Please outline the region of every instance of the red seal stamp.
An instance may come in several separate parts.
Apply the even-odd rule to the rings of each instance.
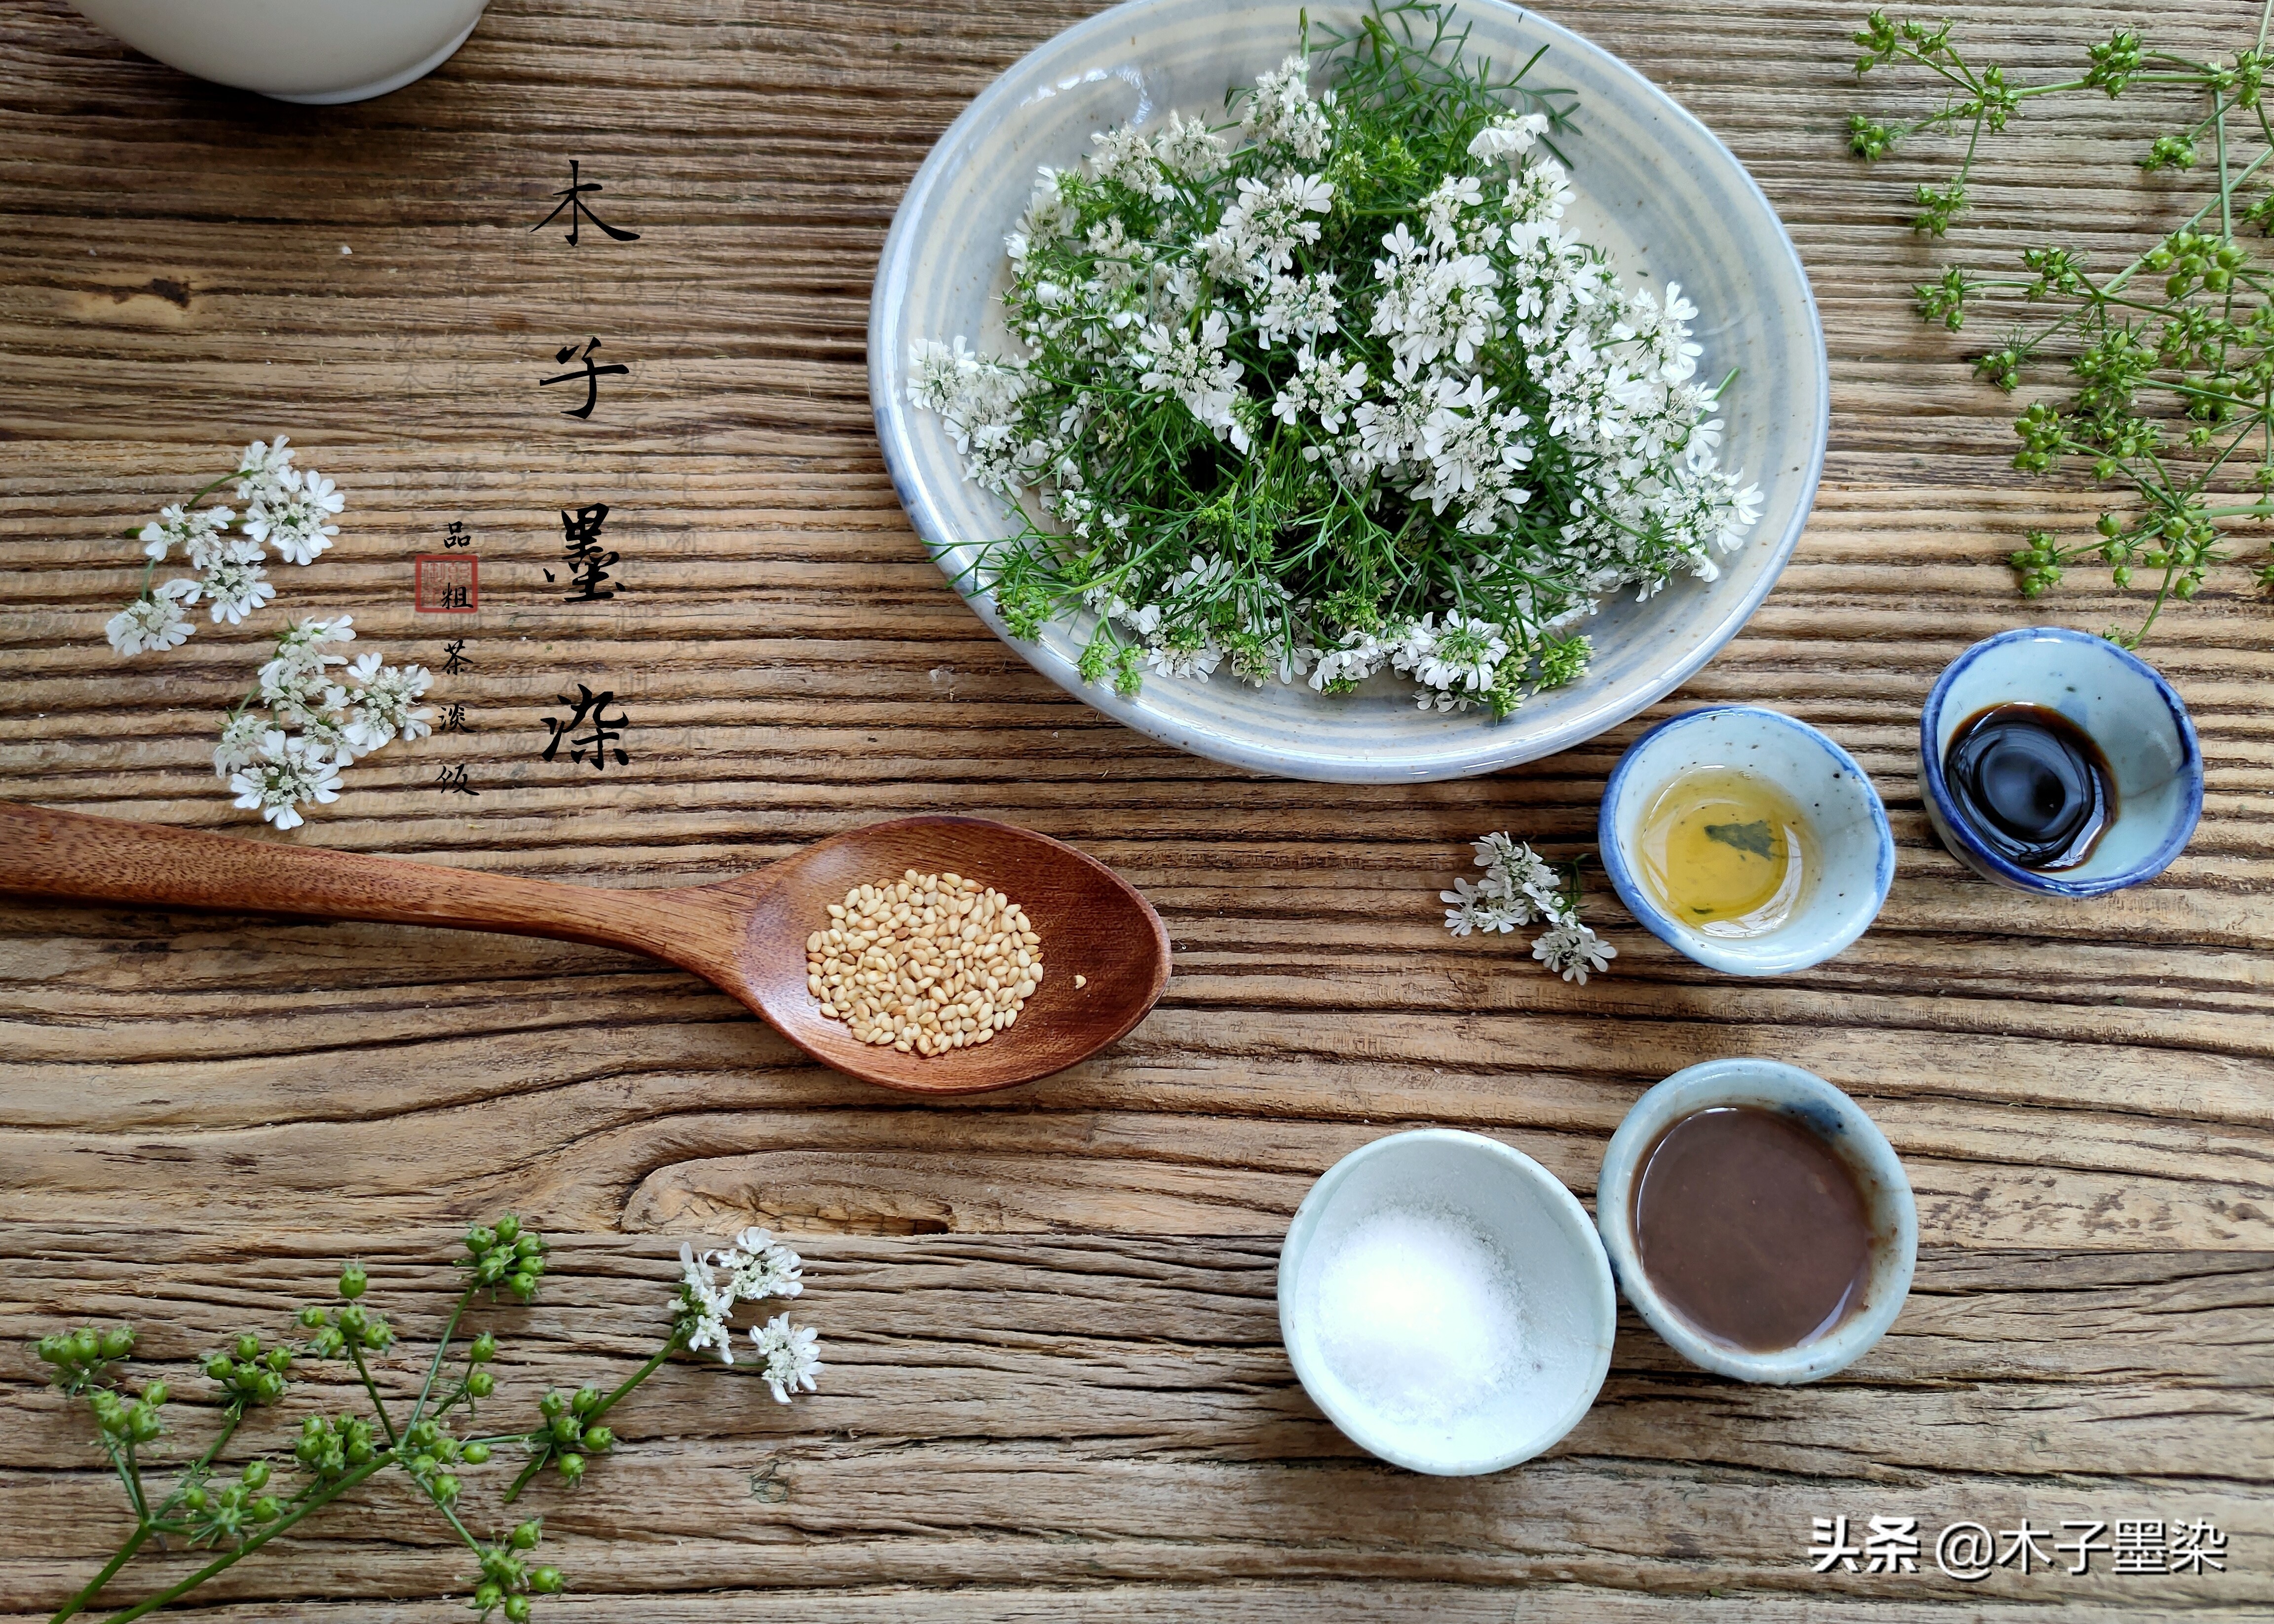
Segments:
[[[472,555],[419,554],[415,557],[414,609],[420,613],[474,613],[478,609],[478,558]]]

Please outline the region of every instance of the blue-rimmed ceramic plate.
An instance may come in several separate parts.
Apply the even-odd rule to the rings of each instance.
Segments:
[[[1570,747],[1625,720],[1680,685],[1725,644],[1772,589],[1803,530],[1824,461],[1828,424],[1828,370],[1818,312],[1796,252],[1773,208],[1742,166],[1710,132],[1632,69],[1567,29],[1499,0],[1464,0],[1471,50],[1511,67],[1547,47],[1533,80],[1577,92],[1578,136],[1566,142],[1578,199],[1564,224],[1609,252],[1624,278],[1679,282],[1698,307],[1702,375],[1739,374],[1722,403],[1724,462],[1759,485],[1766,500],[1751,540],[1711,583],[1683,580],[1644,604],[1623,599],[1587,623],[1597,657],[1580,682],[1533,698],[1509,719],[1416,710],[1408,682],[1382,676],[1350,696],[1324,697],[1298,685],[1252,688],[1223,671],[1210,682],[1151,677],[1133,701],[1081,681],[1075,666],[1088,626],[1055,624],[1037,641],[1011,640],[990,601],[972,598],[973,610],[1043,673],[1103,712],[1180,748],[1256,771],[1325,781],[1376,782],[1440,779],[1510,766]],[[1001,500],[969,485],[942,424],[907,401],[908,355],[915,341],[968,336],[978,348],[1009,350],[997,298],[1009,276],[1002,242],[1027,203],[1038,166],[1071,166],[1089,153],[1091,133],[1125,121],[1150,130],[1172,109],[1219,113],[1226,90],[1277,66],[1295,46],[1301,7],[1291,0],[1129,0],[1058,34],[1014,65],[954,121],[916,175],[895,218],[877,273],[869,333],[870,389],[879,437],[900,498],[948,579],[967,583],[975,546],[1008,531]],[[1313,6],[1314,26],[1352,26],[1356,8]]]

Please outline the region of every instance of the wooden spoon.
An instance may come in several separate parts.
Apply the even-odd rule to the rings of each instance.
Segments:
[[[598,889],[299,846],[247,840],[0,801],[0,892],[152,906],[224,909],[440,926],[564,939],[629,950],[691,970],[739,999],[811,1057],[849,1075],[911,1093],[958,1095],[1018,1085],[1071,1066],[1128,1034],[1155,1004],[1170,974],[1170,944],[1159,917],[1135,890],[1100,862],[1051,838],[990,820],[930,816],[878,823],[823,840],[769,868],[712,884],[654,889]],[[1013,1026],[988,1042],[930,1057],[857,1042],[842,1022],[823,1017],[806,981],[805,941],[855,884],[897,880],[907,868],[977,878],[1020,904],[1042,940],[1047,974]]]

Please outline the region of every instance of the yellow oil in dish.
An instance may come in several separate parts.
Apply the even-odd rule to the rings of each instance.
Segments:
[[[1668,783],[1646,808],[1640,825],[1638,868],[1646,890],[1668,915],[1710,936],[1742,938],[1763,935],[1783,925],[1799,906],[1818,864],[1813,833],[1796,803],[1775,785],[1737,769],[1710,767],[1693,770]]]

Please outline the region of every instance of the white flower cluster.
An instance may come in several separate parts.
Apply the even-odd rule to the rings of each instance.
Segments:
[[[679,1318],[684,1345],[690,1352],[715,1348],[723,1362],[733,1365],[733,1333],[727,1322],[739,1304],[797,1297],[802,1293],[802,1258],[762,1228],[749,1228],[739,1233],[727,1248],[699,1252],[684,1242],[681,1247],[681,1281]],[[793,1327],[785,1313],[750,1328],[749,1335],[762,1364],[762,1374],[778,1402],[787,1404],[795,1391],[813,1392],[824,1367],[818,1357],[817,1335],[811,1327]]]
[[[1563,631],[1623,587],[1647,597],[1680,572],[1711,580],[1759,515],[1760,492],[1718,464],[1717,387],[1698,381],[1697,311],[1678,287],[1632,289],[1561,223],[1572,196],[1564,169],[1540,146],[1550,119],[1539,110],[1469,116],[1466,163],[1434,177],[1394,219],[1341,215],[1343,177],[1389,162],[1335,91],[1312,94],[1309,60],[1296,56],[1237,100],[1239,124],[1219,132],[1176,113],[1151,137],[1126,128],[1098,134],[1087,170],[1045,169],[1009,245],[1008,325],[1028,357],[973,355],[963,338],[914,345],[910,401],[942,416],[975,484],[1020,500],[1029,492],[1050,523],[990,548],[982,573],[1018,635],[1082,603],[1105,617],[1125,690],[1141,668],[1204,680],[1225,660],[1249,682],[1302,680],[1334,692],[1384,669],[1406,673],[1425,709],[1508,708],[1524,688],[1571,680],[1585,658]],[[1193,512],[1140,481],[1148,442],[1174,437],[1169,402],[1223,447],[1214,475],[1226,497],[1330,529],[1355,511],[1389,534],[1425,508],[1445,559],[1430,593],[1351,608],[1319,575],[1318,547],[1289,546],[1294,562],[1218,540],[1241,516],[1186,490]]]
[[[279,635],[271,658],[259,669],[254,689],[225,722],[213,756],[216,775],[227,778],[239,808],[257,809],[281,831],[304,823],[300,807],[335,801],[344,769],[398,739],[414,740],[431,733],[432,710],[417,704],[432,683],[431,674],[420,665],[389,666],[378,653],[365,653],[351,662],[336,649],[355,639],[351,616],[305,620]]]
[[[273,444],[257,440],[246,448],[234,474],[237,493],[248,508],[235,534],[230,530],[239,515],[230,508],[169,505],[139,533],[153,572],[177,547],[198,575],[175,577],[145,592],[107,622],[107,637],[123,657],[179,646],[195,629],[182,606],[206,602],[213,622],[238,624],[275,596],[263,564],[269,546],[285,560],[305,567],[330,547],[339,528],[330,521],[345,505],[334,483],[319,473],[297,468],[286,436],[278,435]]]
[[[1602,973],[1617,951],[1578,920],[1576,885],[1568,888],[1552,864],[1502,831],[1474,841],[1476,865],[1487,872],[1480,884],[1461,877],[1439,896],[1448,906],[1445,922],[1452,935],[1467,937],[1473,931],[1505,933],[1536,922],[1547,926],[1533,943],[1533,958],[1566,980],[1585,984],[1590,972]]]
[[[389,666],[374,652],[350,661],[336,650],[355,639],[350,615],[327,620],[305,619],[279,635],[252,689],[226,719],[213,756],[216,775],[227,780],[239,808],[258,810],[281,831],[301,824],[301,807],[335,801],[346,767],[394,741],[427,735],[433,712],[418,703],[433,682],[419,665]],[[182,606],[207,601],[214,621],[237,625],[275,597],[263,566],[268,547],[294,565],[307,566],[332,545],[344,500],[328,477],[297,468],[285,435],[246,447],[235,470],[185,503],[168,506],[139,532],[149,578],[177,547],[197,575],[177,576],[151,587],[107,623],[108,642],[123,658],[179,646],[195,629]],[[241,523],[231,508],[194,506],[204,494],[231,479],[246,510]]]

